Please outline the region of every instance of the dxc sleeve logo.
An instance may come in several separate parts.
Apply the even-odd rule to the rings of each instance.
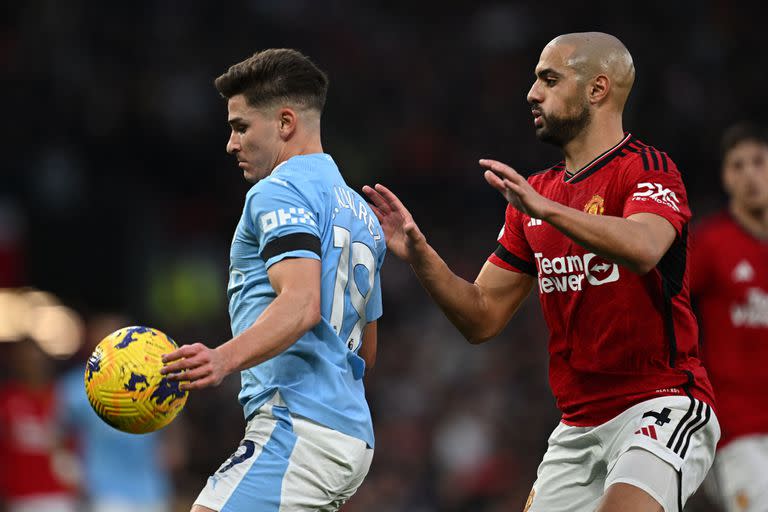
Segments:
[[[670,207],[679,213],[679,201],[674,192],[658,183],[643,182],[636,185],[642,191],[633,193],[632,201],[643,201],[652,200],[656,202]]]
[[[298,208],[290,207],[287,211],[283,208],[262,214],[260,218],[260,224],[263,233],[266,233],[279,226],[290,224],[295,224],[300,223],[315,226],[316,224],[312,213],[307,211],[303,208]]]

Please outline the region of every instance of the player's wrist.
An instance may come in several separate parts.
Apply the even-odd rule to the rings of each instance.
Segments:
[[[410,252],[410,257],[408,258],[408,262],[417,274],[424,274],[434,267],[436,260],[440,259],[435,250],[427,242],[425,238],[422,238],[419,243],[415,244]]]
[[[556,218],[561,212],[563,205],[549,199],[545,199],[542,206],[537,218],[549,222]]]
[[[225,376],[238,370],[240,365],[236,357],[232,355],[233,343],[227,342],[213,349],[218,356],[220,361],[220,364]]]

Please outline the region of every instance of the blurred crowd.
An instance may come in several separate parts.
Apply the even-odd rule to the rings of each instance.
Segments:
[[[697,218],[722,204],[718,175],[717,141],[723,129],[734,120],[764,118],[768,107],[762,85],[764,72],[749,49],[762,43],[762,18],[730,2],[652,2],[641,8],[628,4],[551,1],[545,9],[528,2],[459,1],[437,9],[434,3],[285,0],[238,0],[226,3],[162,0],[145,4],[104,2],[33,0],[6,6],[0,25],[0,90],[3,103],[0,187],[0,287],[32,286],[52,292],[86,319],[79,350],[68,358],[47,356],[31,340],[0,345],[0,396],[46,396],[48,409],[30,413],[18,439],[0,429],[6,450],[28,451],[54,463],[49,483],[55,495],[99,500],[98,489],[113,488],[90,474],[89,464],[110,464],[93,454],[131,452],[158,476],[146,499],[186,510],[210,473],[235,449],[244,428],[236,375],[215,389],[195,393],[173,426],[127,450],[132,440],[113,432],[96,434],[76,390],[88,352],[100,337],[125,324],[152,325],[182,343],[200,341],[215,346],[229,337],[225,292],[230,241],[248,186],[224,148],[228,134],[224,104],[211,85],[214,78],[253,51],[269,47],[295,47],[312,57],[332,80],[322,128],[324,144],[354,187],[379,181],[392,187],[407,203],[432,243],[460,275],[472,280],[496,244],[505,204],[484,182],[476,162],[481,155],[501,159],[525,173],[541,170],[559,159],[557,151],[536,141],[526,97],[540,49],[558,33],[601,29],[622,39],[634,56],[638,77],[627,108],[625,129],[668,152],[682,171]],[[502,335],[482,347],[469,346],[428,299],[407,267],[390,257],[383,270],[384,316],[380,323],[378,364],[366,381],[378,442],[371,474],[344,512],[508,511],[522,509],[550,433],[559,420],[546,378],[546,332],[537,301],[532,295]],[[0,461],[0,468],[20,480],[39,478]],[[698,498],[686,510],[714,510],[703,498]]]

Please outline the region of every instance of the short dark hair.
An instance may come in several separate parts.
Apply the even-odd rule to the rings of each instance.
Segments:
[[[222,96],[227,99],[242,93],[251,107],[264,107],[279,102],[294,104],[299,107],[312,109],[322,112],[325,102],[329,82],[326,74],[322,71],[306,56],[294,49],[267,49],[256,53],[248,58],[231,66],[227,71],[215,80],[215,87]]]
[[[741,143],[749,141],[768,146],[768,131],[762,126],[749,122],[740,122],[729,127],[724,133],[721,140],[721,158],[724,160],[729,152]]]

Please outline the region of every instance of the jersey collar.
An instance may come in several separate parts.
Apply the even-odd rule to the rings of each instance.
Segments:
[[[621,150],[632,138],[632,133],[626,133],[624,137],[619,143],[598,156],[589,163],[573,174],[569,176],[564,171],[563,180],[567,183],[572,184],[583,180],[605,166],[614,158],[620,154]]]

